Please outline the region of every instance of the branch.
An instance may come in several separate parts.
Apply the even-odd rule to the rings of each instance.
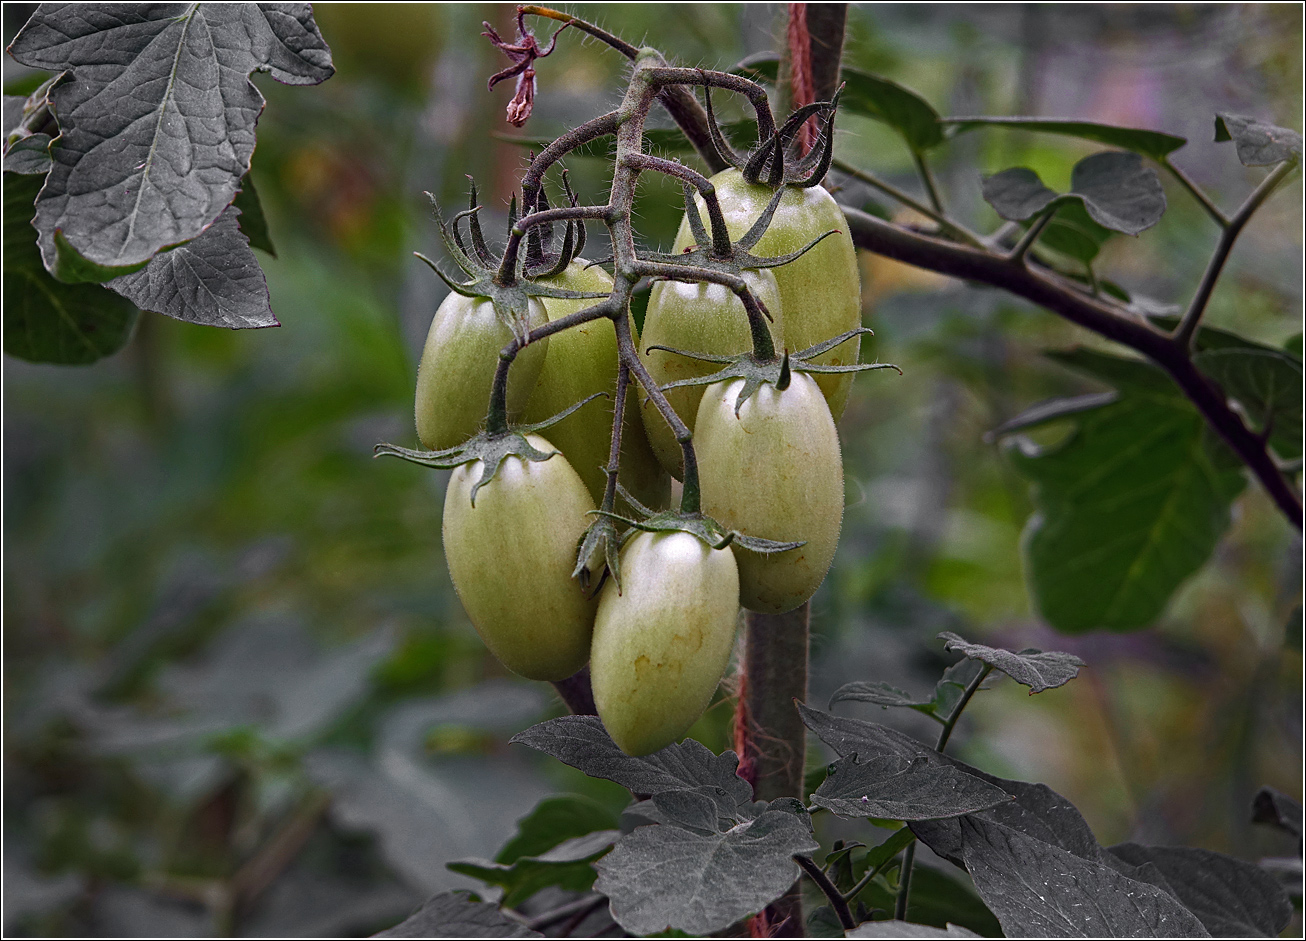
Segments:
[[[793,858],[824,894],[838,918],[842,927],[846,930],[850,930],[856,927],[856,922],[852,915],[847,902],[825,874],[810,857],[797,855]]]

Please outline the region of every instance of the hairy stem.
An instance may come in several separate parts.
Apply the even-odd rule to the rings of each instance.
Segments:
[[[806,874],[813,881],[826,897],[844,929],[849,931],[857,926],[847,902],[819,866],[809,857],[798,855],[793,857]]]

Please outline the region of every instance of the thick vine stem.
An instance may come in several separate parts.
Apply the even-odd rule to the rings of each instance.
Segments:
[[[851,930],[857,926],[846,900],[821,869],[811,858],[799,855],[793,857],[805,874],[809,876],[826,897],[840,922],[841,927],[847,930]]]

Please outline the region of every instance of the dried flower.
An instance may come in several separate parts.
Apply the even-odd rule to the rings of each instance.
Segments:
[[[519,8],[517,15],[518,34],[516,43],[510,43],[503,39],[488,22],[484,22],[485,30],[482,34],[490,39],[493,45],[514,60],[511,66],[491,76],[488,85],[491,90],[499,82],[513,76],[517,76],[516,90],[507,107],[507,121],[515,127],[523,127],[530,115],[534,104],[536,74],[533,64],[535,59],[547,56],[554,50],[558,36],[569,24],[565,24],[555,33],[546,48],[541,48],[535,37],[527,28],[524,21],[525,13]]]

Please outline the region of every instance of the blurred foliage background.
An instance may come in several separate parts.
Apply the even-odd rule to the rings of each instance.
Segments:
[[[474,172],[497,232],[526,157],[502,118],[512,82],[487,94],[484,80],[505,64],[480,34],[483,19],[510,33],[510,5],[320,4],[315,13],[339,71],[322,87],[295,90],[256,78],[267,99],[253,170],[279,256],[262,259],[281,328],[243,333],[196,327],[145,314],[127,350],[88,369],[4,362],[4,932],[58,935],[351,935],[391,926],[435,890],[476,884],[443,868],[453,858],[492,855],[536,801],[555,790],[585,793],[618,810],[628,795],[506,743],[513,732],[562,709],[549,687],[509,677],[482,648],[451,590],[438,536],[445,474],[369,457],[378,440],[413,446],[412,393],[420,344],[444,289],[410,252],[439,253],[425,189],[456,205]],[[1207,847],[1249,858],[1295,852],[1279,835],[1249,825],[1251,796],[1264,783],[1301,795],[1301,729],[1300,541],[1254,485],[1239,500],[1232,532],[1149,631],[1057,637],[1029,609],[1018,551],[1030,495],[985,433],[1037,400],[1092,388],[1039,353],[1092,339],[1022,301],[865,256],[866,356],[903,366],[860,377],[842,426],[849,502],[836,566],[813,602],[813,703],[851,679],[882,680],[923,693],[946,662],[934,634],[946,629],[986,643],[1072,650],[1089,662],[1079,681],[1031,700],[1010,682],[977,699],[954,740],[960,757],[1002,776],[1045,782],[1078,804],[1104,844],[1126,839]],[[1175,160],[1225,206],[1235,206],[1259,176],[1210,139],[1216,109],[1301,127],[1302,11],[1294,5],[873,5],[851,11],[846,61],[916,88],[944,114],[1036,114],[1147,126],[1190,138]],[[1302,328],[1301,183],[1270,203],[1242,237],[1207,321],[1276,345]],[[686,64],[723,68],[777,44],[783,5],[577,5],[576,12]],[[1154,231],[1108,242],[1098,270],[1138,295],[1185,304],[1218,235],[1199,207],[1165,177],[1170,209]],[[966,135],[937,152],[936,170],[952,213],[982,231],[999,222],[979,196],[979,174],[1027,164],[1058,190],[1091,144],[992,129]],[[543,63],[531,137],[550,136],[613,105],[621,94],[624,62],[572,32]],[[851,116],[840,123],[838,156],[917,192],[909,154],[887,129]],[[650,181],[641,190],[637,221],[646,244],[669,247],[680,212],[679,188]],[[610,168],[602,159],[576,158],[570,166],[583,197],[602,199]],[[716,751],[725,747],[730,704],[722,699],[694,732]],[[913,719],[854,704],[850,710],[928,735]],[[6,43],[32,8],[4,5]]]

